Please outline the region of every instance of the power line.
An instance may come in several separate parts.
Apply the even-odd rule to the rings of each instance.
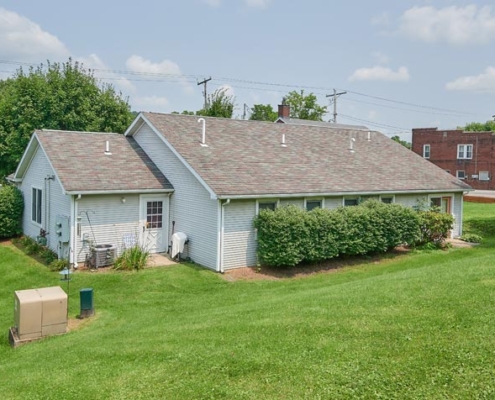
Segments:
[[[480,116],[481,114],[444,108],[429,106],[391,99],[379,96],[371,95],[346,89],[347,92],[359,96],[367,97],[386,102],[404,105],[421,109],[445,113],[449,113],[457,115],[472,116]],[[294,89],[303,89],[328,91],[333,90],[328,88],[320,86],[310,86],[259,81],[224,77],[213,77],[217,81],[222,81],[235,82],[250,85],[257,85],[275,87],[282,87]],[[104,72],[116,74],[140,76],[160,77],[193,78],[198,79],[199,75],[188,75],[173,73],[165,73],[138,71],[92,68],[91,71],[98,72]],[[40,64],[4,60],[0,60],[0,64],[5,64],[27,66],[35,66]],[[266,89],[249,87],[245,87],[237,86],[240,88],[254,90],[271,91]],[[131,78],[125,78],[130,81],[139,81]],[[147,81],[157,81],[162,82],[162,80],[153,80],[151,79]],[[316,93],[314,94],[325,95],[322,93]]]
[[[437,115],[452,116],[459,116],[458,113],[436,112],[438,111],[419,110],[409,109],[398,107],[391,106],[389,105],[376,103],[364,101],[346,97],[347,98],[343,98],[344,101],[348,101],[371,105],[376,106],[392,109],[400,110],[410,112],[421,113]],[[480,114],[475,114],[478,115],[482,115]]]
[[[345,118],[351,120],[362,123],[366,123],[370,125],[375,126],[387,128],[397,129],[401,131],[410,131],[410,129],[402,128],[404,127],[399,127],[382,123],[375,122],[359,118],[346,115],[341,113],[340,115]]]

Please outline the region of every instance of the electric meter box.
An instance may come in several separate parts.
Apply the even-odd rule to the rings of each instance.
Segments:
[[[66,332],[67,328],[67,295],[60,286],[52,287],[15,291],[14,298],[14,320],[16,332],[19,340],[27,340],[36,339],[45,336],[61,334]]]

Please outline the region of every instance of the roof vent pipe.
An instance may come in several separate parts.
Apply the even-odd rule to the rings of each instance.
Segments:
[[[112,153],[110,151],[110,144],[108,140],[107,139],[105,147],[105,151],[104,154],[107,155],[111,155]]]
[[[281,146],[283,147],[287,147],[285,136],[285,134],[282,134],[282,139]]]
[[[202,135],[201,146],[204,147],[208,147],[208,145],[206,143],[206,122],[204,118],[199,118],[198,121],[198,123],[202,122]]]
[[[370,141],[371,141],[371,131],[368,131],[368,135],[367,140]]]
[[[349,150],[352,154],[353,153],[355,152],[354,147],[354,143],[356,140],[355,138],[351,138],[350,141],[350,145]]]

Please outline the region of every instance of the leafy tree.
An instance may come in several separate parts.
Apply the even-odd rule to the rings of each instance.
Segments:
[[[21,220],[24,206],[23,197],[21,191],[15,187],[10,185],[0,185],[0,238],[8,238],[16,236],[22,233]]]
[[[470,123],[463,127],[458,127],[458,129],[461,129],[465,131],[476,131],[478,132],[495,131],[495,121],[490,120],[484,123],[476,122],[474,122]]]
[[[180,113],[176,111],[174,111],[170,114],[174,114],[189,115],[196,115],[196,113],[192,111],[184,110]]]
[[[45,66],[41,65],[36,68],[30,68],[27,72],[20,68],[13,77],[0,82],[0,178],[14,171],[32,134],[35,129],[52,129],[85,131],[124,132],[132,120],[132,114],[127,100],[110,85],[100,83],[91,72],[84,69],[82,65],[69,59],[66,63],[49,63]]]
[[[398,135],[395,135],[390,138],[400,144],[409,149],[411,149],[412,146],[410,142],[409,142],[402,140],[401,139]]]
[[[208,96],[208,108],[200,110],[196,113],[197,115],[214,117],[225,118],[232,118],[235,105],[235,98],[226,94],[227,88],[218,88],[215,92]]]
[[[285,104],[288,104],[290,107],[290,117],[295,118],[309,120],[322,121],[324,116],[327,112],[327,106],[320,106],[317,102],[317,97],[312,93],[305,95],[303,90],[299,91],[301,92],[293,91],[289,92],[285,99]]]
[[[274,110],[270,104],[255,104],[252,109],[252,114],[251,112],[250,120],[268,121],[273,122],[278,119],[278,112]]]

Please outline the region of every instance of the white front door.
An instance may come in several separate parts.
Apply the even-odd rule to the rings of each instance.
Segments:
[[[154,195],[140,195],[140,243],[143,248],[152,253],[158,253],[167,251],[168,235],[168,223],[169,201],[168,196]]]

